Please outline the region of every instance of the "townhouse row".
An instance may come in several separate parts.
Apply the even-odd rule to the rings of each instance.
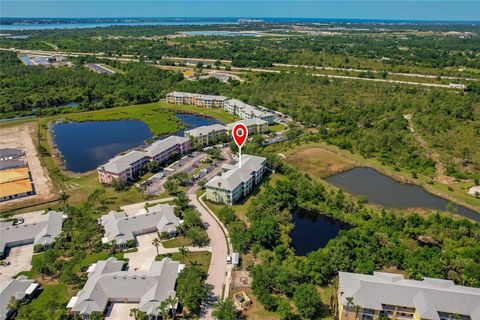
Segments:
[[[191,141],[187,138],[176,136],[171,136],[163,140],[158,140],[143,150],[134,150],[122,155],[117,156],[97,169],[100,182],[106,184],[111,184],[117,181],[129,181],[134,179],[147,162],[154,161],[154,160],[160,163],[164,163],[176,156],[180,156],[189,152],[191,148]]]
[[[177,104],[195,105],[197,106],[209,108],[222,108],[229,113],[236,115],[245,120],[250,119],[260,119],[265,121],[269,124],[273,123],[275,119],[275,113],[265,108],[257,107],[248,104],[236,99],[228,99],[227,97],[218,95],[207,95],[183,92],[171,92],[166,95],[166,101],[170,103]]]

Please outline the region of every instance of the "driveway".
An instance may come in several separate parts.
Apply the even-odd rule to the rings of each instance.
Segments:
[[[141,235],[136,237],[138,244],[138,252],[129,253],[125,254],[125,258],[129,258],[129,270],[136,271],[134,270],[143,271],[148,271],[150,268],[152,263],[155,259],[156,255],[156,247],[151,244],[153,240],[158,237],[157,232]]]
[[[20,272],[25,271],[29,271],[31,268],[31,264],[33,253],[33,244],[28,245],[20,246],[9,249],[10,253],[5,260],[6,261],[10,262],[10,265],[5,267],[0,267],[0,286],[8,280],[12,278]]]
[[[118,320],[135,319],[132,317],[130,317],[130,309],[137,308],[138,308],[139,305],[135,303],[113,303],[107,313],[106,320]]]

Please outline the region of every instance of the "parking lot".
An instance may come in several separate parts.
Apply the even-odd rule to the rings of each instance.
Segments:
[[[9,253],[5,260],[10,265],[4,266],[0,266],[0,283],[3,283],[9,279],[12,278],[20,272],[25,271],[29,271],[31,268],[31,264],[33,253],[33,244],[11,248]]]

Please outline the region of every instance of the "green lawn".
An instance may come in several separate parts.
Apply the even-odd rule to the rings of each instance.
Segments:
[[[288,127],[285,125],[280,123],[276,123],[278,124],[270,125],[268,128],[270,132],[280,132],[286,130]]]
[[[70,114],[66,116],[67,119],[81,122],[86,121],[97,121],[120,120],[132,119],[135,120],[140,120],[146,123],[155,135],[162,135],[176,132],[181,127],[181,122],[173,113],[161,108],[159,104],[147,104],[145,105],[139,105],[106,109],[79,113]]]
[[[170,257],[173,261],[179,261],[187,266],[191,266],[193,263],[197,263],[205,272],[207,272],[210,264],[211,257],[211,253],[207,251],[201,251],[197,252],[189,252],[184,255],[177,253],[160,255],[156,257],[157,261],[161,260],[166,257]]]
[[[17,319],[62,319],[66,314],[66,304],[68,303],[69,297],[73,295],[67,285],[63,284],[45,284],[41,286],[42,290],[40,294],[28,304],[20,308]]]
[[[186,238],[183,236],[179,236],[172,239],[167,240],[162,242],[162,245],[166,248],[173,248],[185,246],[190,246],[192,245],[192,241],[191,240]]]

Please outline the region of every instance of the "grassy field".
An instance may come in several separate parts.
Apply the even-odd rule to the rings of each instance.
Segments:
[[[161,260],[165,257],[169,257],[175,261],[180,261],[181,264],[185,264],[188,267],[195,263],[199,265],[203,271],[207,272],[210,264],[211,257],[211,253],[207,251],[201,251],[197,252],[187,252],[184,256],[180,253],[176,253],[160,255],[156,257],[156,261]]]
[[[81,122],[90,121],[126,120],[129,119],[142,121],[147,124],[151,131],[157,136],[176,132],[181,126],[181,122],[173,113],[168,111],[164,108],[160,108],[160,104],[150,104],[146,105],[142,105],[122,107],[108,109],[104,109],[95,111],[70,114],[65,117],[69,120],[77,121]]]
[[[248,319],[276,320],[281,319],[277,313],[265,310],[265,309],[257,299],[253,293],[251,289],[244,289],[245,293],[249,296],[252,301],[252,303],[247,309],[242,312],[246,317]],[[231,290],[229,296],[232,300],[234,294],[241,290]]]
[[[192,245],[192,241],[191,240],[186,238],[183,236],[179,236],[172,239],[167,240],[162,242],[163,247],[168,248],[175,248],[185,246],[190,246]]]
[[[285,162],[297,169],[310,175],[314,178],[320,179],[339,172],[353,167],[364,166],[371,167],[399,181],[406,183],[411,183],[419,185],[428,191],[449,200],[471,208],[480,212],[480,204],[479,200],[467,194],[468,188],[472,185],[464,182],[458,182],[449,186],[435,181],[428,177],[418,174],[417,178],[413,178],[411,172],[406,170],[396,170],[395,168],[383,165],[377,159],[366,159],[361,156],[325,143],[319,142],[291,148],[282,148],[281,153],[286,156]]]

